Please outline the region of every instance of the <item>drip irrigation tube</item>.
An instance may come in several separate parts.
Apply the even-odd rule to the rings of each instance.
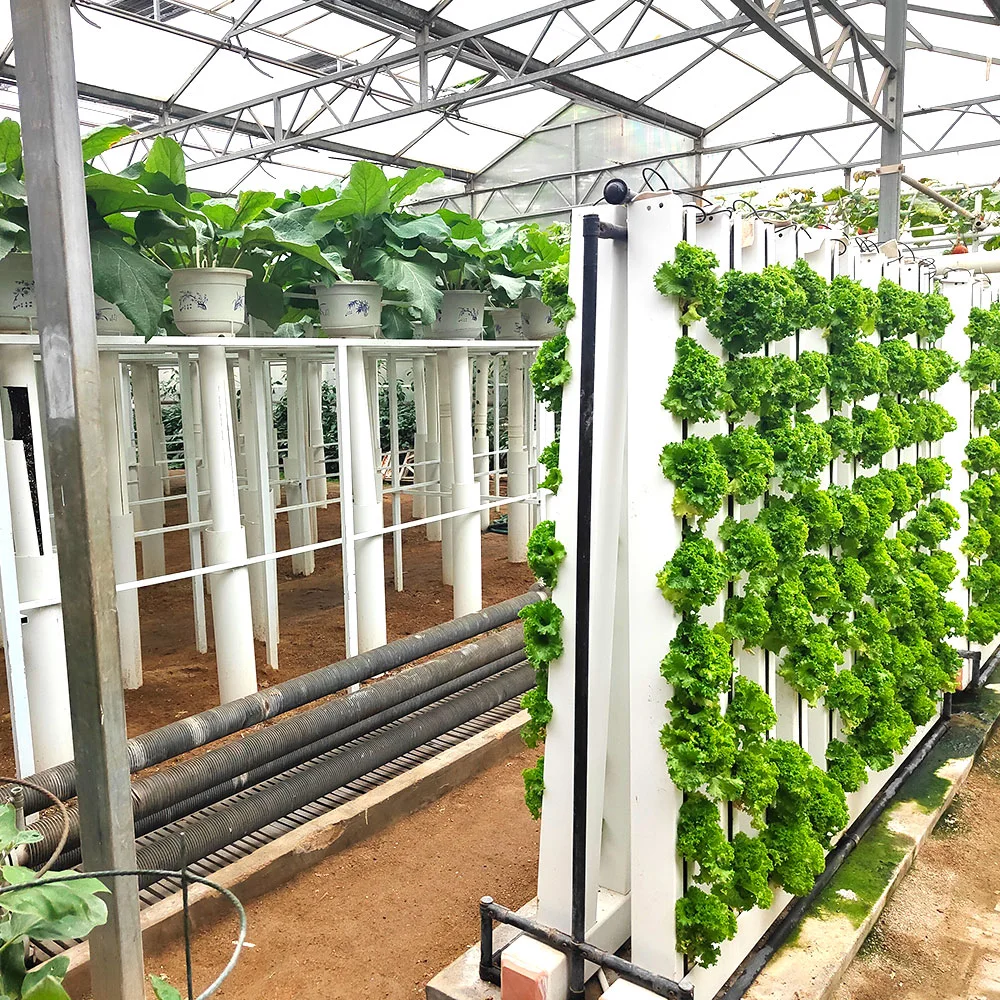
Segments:
[[[204,712],[174,722],[129,740],[127,750],[131,774],[143,770],[381,674],[512,622],[523,608],[541,599],[543,595],[537,588],[524,594],[487,608],[430,628],[353,657],[337,662]],[[36,773],[31,780],[64,801],[76,795],[76,769],[73,761]],[[28,789],[25,795],[25,809],[30,813],[48,807],[46,796]]]
[[[225,801],[207,819],[184,826],[183,833],[175,831],[142,848],[138,853],[138,867],[169,868],[168,859],[179,859],[183,854],[189,862],[206,857],[344,785],[495,708],[530,689],[534,683],[534,670],[529,664],[510,669],[418,714],[403,720],[384,731],[362,739],[307,768],[292,772],[253,792]]]
[[[198,781],[192,787],[191,774],[184,764],[148,777],[152,779],[167,776],[167,791],[174,796],[153,810],[157,794],[163,791],[163,783],[150,790],[140,814],[140,804],[133,795],[133,810],[136,836],[148,833],[360,738],[524,661],[523,647],[454,677],[447,677],[435,686],[423,686],[419,678],[407,678],[411,684],[392,686],[391,693],[383,693],[379,701],[388,702],[382,711],[377,710],[378,702],[372,699],[364,707],[364,714],[351,724],[340,719],[322,730],[326,735],[283,752],[276,750],[271,743],[254,742],[252,749],[260,751],[243,759],[259,761],[256,765],[240,764],[241,769],[230,775],[223,771],[208,776],[197,774]],[[49,814],[40,818],[31,828],[43,834],[43,841],[26,847],[28,864],[34,866],[36,858],[45,858],[44,845],[62,832],[63,824],[58,816]],[[78,814],[75,805],[68,808],[69,828],[66,850],[59,859],[64,868],[80,862]],[[374,683],[361,691],[331,704],[338,705],[378,687],[387,688],[396,677]],[[440,662],[433,661],[396,676],[402,678]],[[399,692],[413,688],[412,694],[400,697]],[[238,758],[228,758],[223,765]],[[134,782],[133,791],[141,783]]]
[[[865,834],[877,820],[905,782],[928,756],[948,728],[948,721],[942,717],[930,730],[923,741],[845,834],[828,857],[826,866],[808,895],[797,898],[771,927],[755,950],[749,955],[740,971],[725,991],[719,995],[719,1000],[741,1000],[766,964],[799,924],[809,908],[846,860]]]

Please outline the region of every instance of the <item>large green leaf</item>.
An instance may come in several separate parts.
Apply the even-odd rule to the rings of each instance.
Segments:
[[[156,975],[151,975],[150,980],[154,995],[157,1000],[183,1000],[178,990],[168,983],[166,979]]]
[[[162,211],[141,211],[134,217],[133,231],[138,242],[143,246],[152,247],[159,243],[169,241],[177,241],[182,244],[193,242],[193,231],[190,226],[181,223]],[[111,220],[116,216],[110,216],[107,221],[111,224]]]
[[[148,191],[136,180],[118,175],[99,172],[88,175],[84,180],[87,193],[102,216],[123,212],[160,210],[175,215],[195,217],[196,213],[191,212],[170,194],[156,194]]]
[[[135,130],[126,125],[110,125],[99,129],[85,136],[82,141],[82,153],[84,162],[88,162],[110,149],[123,139],[134,134]]]
[[[333,251],[322,251],[317,244],[335,224],[330,220],[323,220],[315,207],[305,207],[286,213],[269,216],[246,226],[244,234],[244,246],[250,246],[255,244],[279,248],[306,258],[343,280],[351,280],[350,272],[345,268],[339,255]]]
[[[283,319],[286,309],[283,290],[280,285],[263,281],[255,277],[248,278],[246,293],[246,307],[251,316],[263,321],[273,329],[277,329]]]
[[[144,161],[144,170],[148,173],[160,173],[173,184],[179,186],[186,186],[186,167],[183,149],[175,140],[168,136],[158,136],[154,141]]]
[[[526,280],[523,276],[517,277],[497,272],[490,272],[489,276],[489,280],[492,287],[503,291],[509,298],[512,302],[516,302],[524,295],[526,284]]]
[[[448,239],[452,231],[439,215],[432,215],[411,218],[405,221],[389,218],[385,219],[385,226],[400,239],[417,239],[426,244],[437,245]]]
[[[7,927],[12,936],[26,936],[41,940],[60,940],[86,937],[95,927],[103,924],[107,918],[107,906],[97,893],[107,893],[107,888],[98,879],[84,879],[68,882],[55,881],[60,875],[73,873],[49,873],[39,882],[34,882],[37,874],[31,870],[5,865],[2,870],[3,878],[10,884],[33,883],[20,890],[7,892],[0,897],[0,907],[11,914]]]
[[[390,184],[383,171],[377,165],[364,161],[359,161],[354,164],[351,170],[349,181],[336,200],[326,205],[320,212],[320,219],[335,219],[356,216],[362,218],[370,218],[386,213],[390,207]]]
[[[71,1000],[69,995],[58,980],[50,976],[46,976],[33,985],[31,989],[22,991],[22,1000]]]
[[[0,193],[10,199],[16,199],[22,203],[26,203],[27,195],[26,188],[23,182],[12,169],[0,164],[3,169],[0,169]]]
[[[242,227],[258,219],[271,206],[275,199],[275,195],[271,192],[259,191],[245,191],[240,193],[237,200],[236,215],[233,228]]]
[[[97,231],[91,234],[91,254],[95,292],[102,298],[117,305],[136,327],[137,332],[148,339],[156,334],[160,321],[170,272],[145,256],[116,233],[108,231]]]
[[[19,123],[10,119],[5,119],[0,122],[0,161],[10,167],[16,168],[16,172],[20,172],[20,165],[22,157],[21,131]]]
[[[413,167],[400,177],[394,178],[390,181],[390,203],[394,206],[399,204],[426,184],[443,177],[444,173],[438,168],[426,166]]]
[[[30,829],[18,829],[14,807],[9,804],[0,805],[0,854],[8,854],[16,847],[25,844],[36,843],[43,839],[38,831]]]
[[[385,306],[382,312],[382,334],[387,339],[414,339],[413,323],[408,314],[407,310],[391,306]]]
[[[364,254],[363,264],[367,271],[387,290],[404,294],[409,304],[419,311],[424,323],[433,323],[443,295],[436,282],[437,269],[429,263],[423,263],[395,258],[381,248],[372,248]]]
[[[61,983],[68,972],[71,960],[65,955],[60,955],[32,969],[26,974],[21,987],[22,992],[26,997],[31,989],[48,976]]]
[[[2,259],[15,249],[18,243],[18,238],[25,233],[24,228],[17,224],[7,219],[0,218],[0,259]]]

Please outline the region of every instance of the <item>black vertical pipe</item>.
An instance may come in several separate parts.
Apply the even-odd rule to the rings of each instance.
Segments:
[[[489,908],[494,902],[491,896],[484,896],[480,901],[479,909],[481,926],[480,931],[480,955],[479,970],[480,978],[484,981],[492,981],[494,968],[493,961],[493,934],[492,915]]]
[[[600,222],[597,214],[583,217],[583,265],[581,354],[579,363],[580,391],[577,525],[576,616],[575,639],[571,893],[571,933],[574,940],[583,942],[586,935],[587,816],[588,792],[590,586],[591,574],[591,521],[593,482],[593,445],[597,283]],[[584,960],[580,953],[572,952],[569,962],[569,996],[576,999],[584,996]]]

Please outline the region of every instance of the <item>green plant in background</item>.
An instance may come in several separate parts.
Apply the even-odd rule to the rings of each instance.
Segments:
[[[536,358],[529,371],[529,375],[537,400],[551,412],[561,411],[563,388],[572,375],[572,368],[566,356],[569,344],[566,334],[559,334],[544,342],[537,352]]]

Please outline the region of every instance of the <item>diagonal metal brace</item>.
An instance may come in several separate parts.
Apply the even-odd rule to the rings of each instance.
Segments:
[[[807,20],[811,27],[810,35],[817,37],[813,28],[815,14],[820,13],[831,17],[842,26],[842,43],[850,39],[854,45],[865,49],[884,69],[883,77],[871,100],[856,91],[832,71],[824,59],[804,46],[778,23],[779,7],[774,14],[754,0],[733,0],[734,5],[752,22],[836,91],[878,125],[891,130],[896,123],[876,106],[884,88],[885,78],[896,71],[885,54],[868,35],[831,0],[805,0],[804,5],[807,9]]]

